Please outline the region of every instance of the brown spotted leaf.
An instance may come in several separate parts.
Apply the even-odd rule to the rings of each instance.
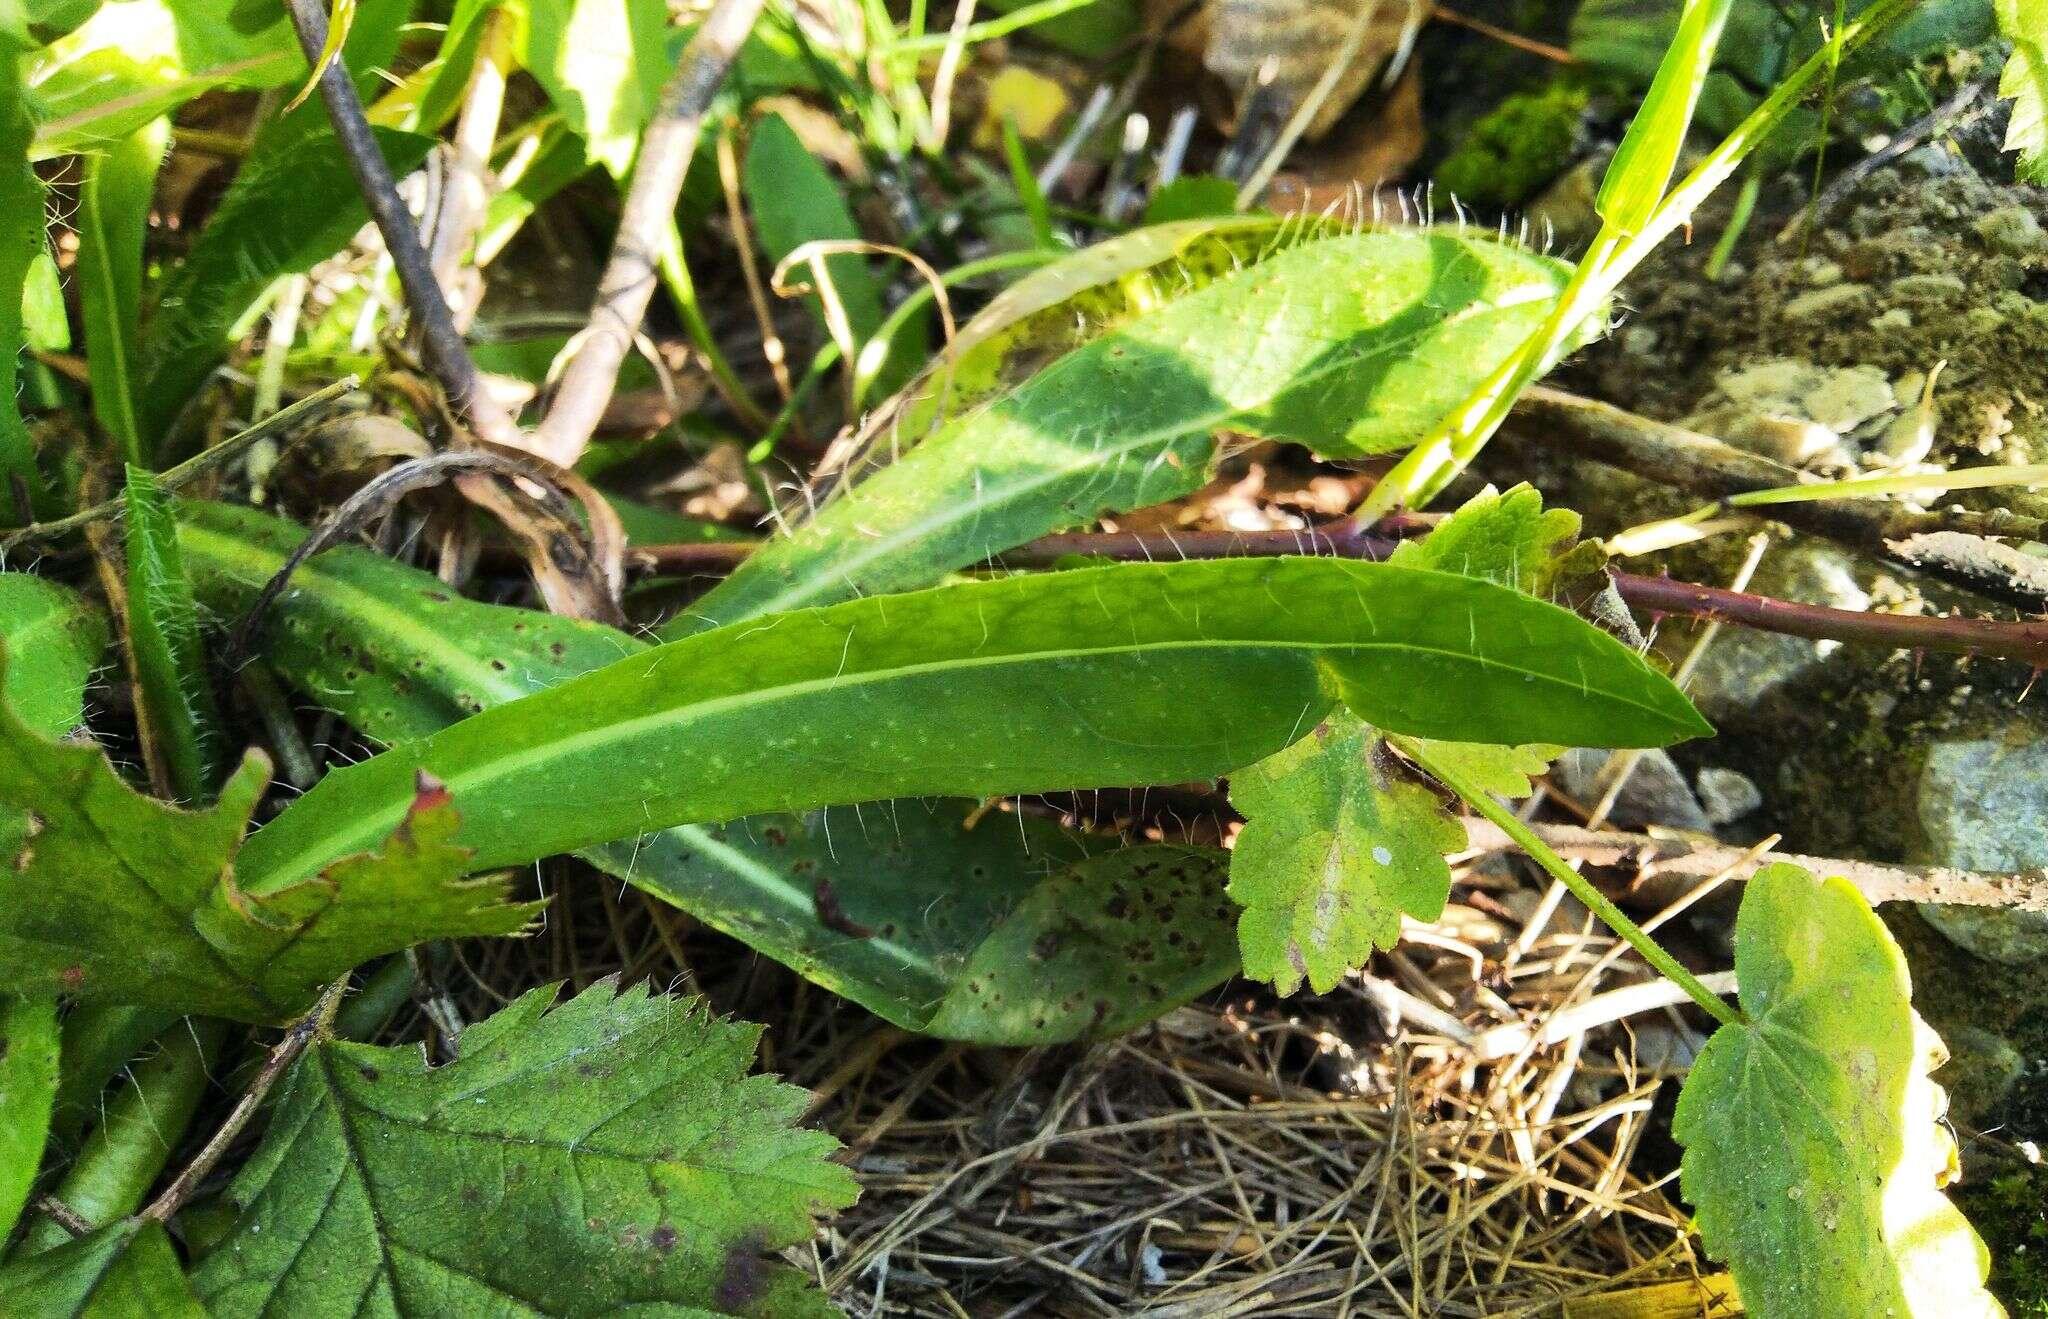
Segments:
[[[513,932],[525,926],[534,908],[505,902],[501,880],[462,880],[469,853],[453,844],[459,817],[439,785],[423,784],[404,818],[375,851],[341,858],[312,878],[255,897],[237,888],[234,865],[253,809],[267,782],[267,763],[251,752],[208,810],[187,812],[139,794],[124,784],[97,746],[50,742],[0,704],[0,813],[25,813],[27,825],[0,854],[0,982],[21,993],[60,991],[85,1000],[134,1003],[250,1021],[280,1021],[303,1009],[315,990],[366,960],[425,940]]]
[[[236,1224],[196,1267],[193,1283],[215,1317],[331,1313],[335,1297],[359,1298],[350,1312],[375,1319],[482,1314],[569,1316],[652,1314],[826,1315],[834,1312],[802,1274],[770,1259],[768,1253],[809,1240],[816,1217],[846,1207],[857,1193],[851,1174],[827,1158],[837,1145],[828,1134],[797,1127],[806,1095],[765,1076],[749,1076],[760,1028],[713,1017],[697,1003],[603,983],[551,1009],[557,987],[534,990],[463,1034],[460,1060],[430,1069],[420,1047],[383,1048],[330,1041],[312,1047],[289,1075],[266,1138],[226,1195]]]

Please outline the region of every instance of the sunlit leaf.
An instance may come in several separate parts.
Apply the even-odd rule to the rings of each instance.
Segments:
[[[1939,1041],[1912,1009],[1906,960],[1884,925],[1846,879],[1819,880],[1793,865],[1777,864],[1751,878],[1736,924],[1736,967],[1746,1022],[1721,1027],[1702,1050],[1681,1093],[1672,1131],[1684,1147],[1682,1186],[1709,1252],[1728,1263],[1753,1313],[1838,1319],[1885,1315],[1956,1319],[2004,1313],[1982,1285],[1989,1264],[1983,1244],[1940,1189],[1955,1175],[1956,1146],[1942,1121],[1946,1100],[1930,1073],[1946,1057]]]
[[[1389,561],[1407,566],[1434,569],[1477,577],[1532,594],[1545,595],[1555,558],[1577,537],[1581,519],[1569,509],[1544,509],[1541,493],[1522,484],[1501,495],[1490,487],[1462,506],[1424,537],[1399,544]]]
[[[2001,77],[1999,93],[2013,102],[2004,145],[2008,151],[2019,151],[2018,174],[2024,181],[2037,184],[2048,183],[2048,0],[1994,0],[2000,33],[2013,45]]]
[[[0,694],[23,722],[42,736],[59,737],[79,723],[87,680],[100,661],[109,636],[105,614],[65,587],[26,573],[0,572],[0,653],[4,653],[5,669],[0,674]]]
[[[522,63],[543,86],[571,129],[587,142],[589,157],[622,179],[630,171],[640,132],[652,116],[660,90],[671,68],[665,54],[666,6],[659,0],[532,0],[528,5]]]
[[[831,503],[790,535],[777,538],[665,630],[663,636],[860,594],[914,589],[1043,534],[1086,524],[1102,512],[1137,508],[1185,495],[1206,482],[1219,429],[1296,441],[1331,456],[1396,450],[1421,436],[1541,322],[1564,278],[1559,264],[1508,246],[1442,232],[1367,231],[1305,241],[1127,320],[1060,357],[1007,394],[950,424]],[[1026,280],[1049,295],[1059,284]]]
[[[266,1138],[227,1193],[237,1222],[193,1272],[198,1291],[214,1316],[325,1312],[335,1297],[349,1297],[351,1313],[391,1319],[481,1313],[592,1317],[638,1309],[751,1315],[832,1314],[802,1274],[764,1256],[810,1238],[815,1217],[848,1206],[856,1194],[851,1174],[827,1160],[837,1143],[825,1133],[796,1128],[806,1097],[768,1077],[748,1076],[760,1028],[713,1017],[698,1004],[602,983],[550,1010],[556,987],[533,990],[463,1033],[460,1059],[429,1069],[423,1050],[324,1042],[311,1048],[289,1075]]]
[[[442,777],[464,805],[464,835],[480,866],[508,865],[677,824],[912,795],[990,795],[1213,778],[1280,750],[1326,715],[1339,692],[1354,712],[1389,731],[1459,740],[1546,740],[1589,745],[1660,745],[1709,730],[1681,694],[1630,650],[1562,609],[1475,579],[1373,563],[1309,558],[1118,565],[979,582],[798,612],[672,642],[331,774],[252,839],[240,873],[253,892],[299,881],[398,824],[419,771]]]

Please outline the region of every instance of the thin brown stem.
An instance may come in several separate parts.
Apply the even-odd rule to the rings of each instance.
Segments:
[[[517,426],[487,390],[442,294],[410,213],[397,191],[396,184],[369,123],[343,59],[331,60],[320,77],[320,89],[327,112],[362,196],[392,258],[409,313],[420,334],[428,364],[450,399],[484,438],[500,444],[518,445]],[[318,63],[327,38],[327,16],[318,0],[286,0],[299,42],[309,61]]]
[[[1886,614],[1837,609],[1656,577],[1614,572],[1613,583],[1624,602],[1652,611],[1722,621],[1760,631],[1894,648],[1982,654],[2048,668],[2048,622]],[[1311,531],[1143,533],[1072,533],[1045,537],[1001,554],[997,567],[1044,568],[1076,556],[1131,562],[1303,554],[1371,560],[1385,559],[1398,542],[1343,524]],[[657,571],[717,575],[732,571],[755,547],[743,542],[642,546],[633,551],[641,564]]]
[[[224,1123],[207,1144],[143,1212],[142,1217],[160,1222],[169,1221],[230,1148],[260,1108],[269,1091],[308,1045],[327,1031],[339,1006],[348,982],[345,976],[327,987],[311,1010],[290,1025]]]
[[[662,92],[656,115],[643,137],[623,207],[617,236],[586,328],[563,375],[553,401],[534,438],[537,450],[566,468],[574,465],[581,455],[615,387],[619,370],[639,329],[656,286],[663,243],[709,107],[765,0],[718,0]]]

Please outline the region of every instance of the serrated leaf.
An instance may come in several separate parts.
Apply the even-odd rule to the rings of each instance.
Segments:
[[[1578,514],[1566,509],[1545,510],[1540,492],[1523,483],[1502,494],[1489,487],[1471,499],[1423,538],[1400,543],[1390,562],[1477,577],[1530,594],[1545,595],[1554,562],[1576,538],[1582,521]]]
[[[140,349],[141,383],[138,393],[138,421],[147,443],[157,444],[190,397],[223,358],[238,323],[278,276],[304,273],[343,247],[368,218],[352,175],[332,133],[325,133],[280,144],[246,162],[188,256],[163,282]],[[422,160],[434,141],[424,136],[378,130],[378,142],[395,175],[403,177]]]
[[[768,1077],[748,1076],[760,1028],[712,1017],[698,1005],[604,982],[550,1010],[556,987],[538,988],[464,1033],[459,1060],[429,1069],[422,1048],[381,1048],[328,1041],[312,1047],[290,1073],[265,1140],[228,1191],[237,1223],[193,1272],[199,1293],[215,1316],[322,1312],[344,1296],[353,1314],[394,1319],[489,1312],[568,1316],[615,1314],[633,1306],[683,1305],[732,1314],[830,1313],[799,1273],[762,1256],[809,1239],[815,1218],[853,1202],[854,1179],[826,1158],[838,1145],[828,1134],[796,1127],[806,1097]]]
[[[133,662],[143,727],[160,754],[179,797],[188,801],[204,801],[226,775],[228,758],[220,718],[201,647],[193,593],[166,496],[147,469],[130,464],[124,493],[127,570],[127,639]]]
[[[1565,277],[1559,264],[1501,244],[1439,232],[1371,231],[1307,240],[1125,322],[1064,355],[1008,394],[945,426],[898,461],[868,477],[791,534],[771,542],[660,634],[668,638],[771,612],[920,587],[1037,536],[1086,524],[1101,513],[1142,507],[1185,495],[1205,482],[1220,429],[1300,442],[1327,455],[1355,456],[1399,449],[1420,437],[1541,324]]]
[[[904,1028],[985,1044],[1045,1044],[1122,1029],[1164,1011],[1235,968],[1232,911],[1213,921],[1193,899],[1181,920],[1163,929],[1150,905],[1106,903],[1097,881],[1121,874],[1121,864],[1089,860],[1109,843],[1034,816],[980,816],[978,802],[957,800],[858,804],[810,813],[760,815],[724,824],[684,826],[584,852],[583,857]],[[354,547],[338,547],[304,564],[257,639],[258,652],[296,686],[373,738],[394,743],[424,737],[481,707],[500,705],[646,648],[640,640],[599,625],[453,597],[435,576]],[[187,501],[182,534],[203,595],[221,614],[241,614],[305,532],[254,510]],[[1052,949],[1014,962],[997,948]],[[1114,1008],[1097,1022],[1093,1004],[1107,995]]]
[[[464,804],[464,838],[481,866],[509,865],[669,826],[873,799],[921,795],[987,796],[1216,777],[1281,749],[1327,713],[1337,692],[1358,715],[1391,732],[1463,740],[1552,740],[1593,745],[1661,744],[1709,730],[1682,695],[1627,648],[1562,609],[1478,580],[1382,564],[1309,558],[1119,565],[976,582],[777,616],[658,647],[329,775],[251,840],[241,874],[253,894],[296,882],[396,826],[420,770],[444,779]]]
[[[209,1319],[188,1284],[171,1241],[160,1223],[130,1218],[50,1250],[13,1261],[0,1270],[0,1310],[15,1319]]]
[[[97,746],[52,744],[25,726],[11,710],[0,710],[0,807],[29,813],[26,834],[0,858],[0,981],[24,992],[62,992],[87,1000],[140,1003],[249,1021],[281,1021],[303,1007],[315,989],[372,957],[428,939],[515,932],[535,908],[505,903],[500,880],[461,881],[468,855],[453,845],[457,815],[438,788],[414,792],[388,835],[301,882],[254,896],[236,886],[236,853],[268,773],[262,757],[251,753],[208,810],[187,813],[139,795],[122,782]]]
[[[1946,1100],[1930,1075],[1945,1055],[1939,1041],[1911,1008],[1907,962],[1882,923],[1846,879],[1818,880],[1798,867],[1776,863],[1751,878],[1736,923],[1736,963],[1745,1023],[1720,1027],[1700,1054],[1682,1090],[1672,1130],[1685,1149],[1681,1183],[1709,1252],[1730,1264],[1745,1302],[1756,1314],[1848,1319],[1879,1315],[1963,1318],[2004,1313],[1983,1286],[1989,1260],[1981,1241],[1939,1188],[1953,1175],[1956,1148],[1941,1121]]]
[[[1533,779],[1547,772],[1552,761],[1565,752],[1566,747],[1540,743],[1504,745],[1419,739],[1429,750],[1432,758],[1441,761],[1475,785],[1494,795],[1510,798],[1528,797],[1534,790]]]
[[[2000,79],[1999,94],[2013,102],[2004,146],[2007,151],[2019,151],[2018,174],[2023,181],[2036,184],[2048,183],[2048,0],[1994,0],[1999,31],[2013,46]]]
[[[1400,940],[1402,914],[1427,922],[1440,916],[1452,880],[1445,854],[1463,847],[1466,834],[1429,789],[1403,778],[1380,733],[1353,717],[1338,714],[1318,726],[1308,737],[1231,777],[1231,804],[1247,818],[1231,856],[1229,896],[1240,905],[1239,938],[1245,974],[1270,982],[1283,994],[1295,992],[1305,979],[1317,993],[1329,991],[1346,973]]]

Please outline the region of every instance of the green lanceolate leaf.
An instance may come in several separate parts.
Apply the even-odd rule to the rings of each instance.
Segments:
[[[1231,857],[1229,894],[1242,908],[1239,936],[1245,973],[1292,994],[1305,978],[1313,990],[1324,993],[1378,950],[1399,942],[1403,914],[1425,922],[1437,919],[1448,896],[1451,877],[1445,854],[1463,847],[1466,834],[1429,789],[1406,778],[1380,733],[1341,713],[1318,725],[1310,736],[1231,777],[1231,802],[1247,818]]]
[[[779,263],[802,246],[813,241],[859,240],[862,236],[832,176],[804,146],[782,116],[770,112],[751,126],[744,172],[746,194],[763,249],[771,262]],[[859,253],[828,256],[823,262],[853,335],[863,343],[884,319],[881,291]],[[805,295],[805,303],[821,327],[828,324],[818,293]],[[791,278],[808,277],[808,272],[798,271]]]
[[[366,212],[345,161],[331,133],[295,140],[248,160],[184,262],[163,282],[142,343],[138,412],[143,434],[149,444],[157,445],[181,409],[222,358],[237,324],[278,276],[304,273],[339,250],[366,221]],[[380,131],[378,139],[395,174],[403,176],[420,162],[433,142],[424,136]]]
[[[47,512],[47,491],[35,463],[34,447],[18,410],[17,389],[20,355],[25,345],[23,306],[30,266],[44,250],[44,189],[27,156],[35,129],[23,96],[19,50],[11,39],[0,33],[0,487],[0,527],[24,522],[16,507],[15,487],[27,491],[36,512]]]
[[[47,994],[23,996],[0,994],[0,1243],[8,1238],[28,1199],[38,1173],[49,1133],[59,1079],[60,1037],[56,996]]]
[[[18,1319],[209,1319],[185,1277],[170,1239],[159,1222],[129,1218],[61,1246],[15,1261],[0,1270],[0,1311]]]
[[[146,465],[148,456],[136,412],[137,369],[135,360],[140,328],[143,244],[155,181],[171,136],[168,119],[156,119],[87,160],[79,195],[79,246],[76,274],[81,290],[86,347],[95,416],[126,462]]]
[[[1180,850],[1152,876],[1191,899],[1179,921],[1162,927],[1152,903],[1106,901],[1104,885],[1125,875],[1127,863],[1093,857],[1110,843],[1031,816],[983,815],[975,802],[887,802],[676,828],[583,852],[584,857],[900,1026],[982,1044],[1040,1044],[1126,1029],[1209,987],[1234,969],[1234,935],[1227,904],[1194,902],[1193,889],[1221,880]],[[500,705],[643,649],[645,644],[607,627],[451,597],[438,578],[346,546],[306,562],[257,639],[258,652],[303,691],[386,743],[422,738],[482,707]],[[186,502],[181,533],[204,599],[222,614],[240,614],[304,532],[253,510]]]
[[[828,1134],[796,1128],[805,1096],[766,1077],[748,1076],[760,1028],[714,1018],[699,1005],[605,982],[550,1010],[555,987],[535,990],[464,1033],[460,1060],[429,1069],[423,1050],[321,1042],[290,1073],[266,1139],[229,1190],[236,1226],[197,1266],[193,1280],[213,1316],[320,1313],[344,1295],[353,1314],[395,1319],[481,1312],[580,1317],[683,1306],[730,1315],[831,1314],[801,1274],[763,1256],[809,1239],[815,1217],[850,1205],[856,1193],[851,1174],[826,1159],[837,1145]]]
[[[1666,192],[1706,80],[1733,0],[1685,0],[1677,29],[1639,109],[1605,173],[1596,206],[1607,226],[1622,234],[1635,234],[1644,229]]]
[[[1685,1148],[1681,1183],[1709,1251],[1731,1266],[1745,1302],[1755,1314],[1850,1319],[1881,1315],[1958,1319],[2004,1313],[1982,1286],[1988,1263],[1985,1247],[1940,1189],[1953,1173],[1956,1148],[1941,1121],[1946,1100],[1929,1075],[1945,1055],[1938,1040],[1912,1009],[1906,960],[1882,923],[1847,880],[1820,881],[1797,867],[1781,864],[1762,869],[1750,882],[1736,924],[1736,967],[1746,1022],[1718,1029],[1698,1058],[1680,1096],[1673,1130]]]
[[[1563,610],[1478,580],[1385,565],[1314,558],[1125,565],[978,582],[779,616],[670,643],[330,775],[251,840],[242,875],[253,891],[297,882],[397,825],[419,771],[442,777],[464,804],[464,835],[480,866],[512,864],[677,824],[912,795],[986,796],[1215,777],[1271,754],[1316,724],[1340,696],[1357,714],[1390,731],[1461,740],[1549,740],[1591,745],[1658,745],[1709,730],[1681,694],[1625,647]]]
[[[103,613],[70,590],[34,575],[0,572],[0,653],[4,653],[5,669],[0,674],[0,696],[27,726],[46,737],[61,737],[81,722],[85,685],[104,653],[109,631]]]
[[[236,853],[267,776],[260,756],[247,758],[209,810],[187,813],[137,794],[123,783],[96,746],[52,744],[25,726],[11,710],[0,710],[0,806],[29,815],[25,834],[0,857],[0,981],[26,992],[65,992],[84,1000],[147,1004],[250,1021],[280,1021],[304,1006],[314,990],[376,955],[435,938],[515,932],[535,909],[504,903],[501,881],[460,881],[469,858],[450,841],[458,823],[444,793],[429,785],[414,794],[387,834],[300,883],[252,896],[236,885]]]
[[[2034,184],[2048,183],[2048,0],[1994,0],[2000,32],[2013,46],[2001,77],[1999,93],[2013,102],[2004,146],[2007,151],[2019,151],[2018,173],[2023,180]]]
[[[670,71],[664,45],[667,10],[660,0],[534,0],[528,6],[522,62],[545,89],[567,124],[588,143],[590,159],[604,164],[616,178],[624,178],[630,171],[640,132],[652,117],[662,84]]]
[[[128,469],[125,496],[127,543],[127,631],[147,734],[154,740],[180,798],[190,801],[206,800],[226,776],[228,754],[200,641],[193,594],[167,498],[147,470],[131,465]]]
[[[672,637],[761,614],[923,586],[1037,536],[1085,524],[1102,512],[1142,507],[1184,495],[1205,482],[1219,428],[1299,442],[1331,456],[1396,450],[1424,433],[1541,323],[1564,279],[1559,264],[1499,244],[1444,233],[1380,231],[1308,240],[1126,322],[1061,357],[1010,393],[939,430],[900,460],[866,478],[790,535],[772,542],[661,634]]]

